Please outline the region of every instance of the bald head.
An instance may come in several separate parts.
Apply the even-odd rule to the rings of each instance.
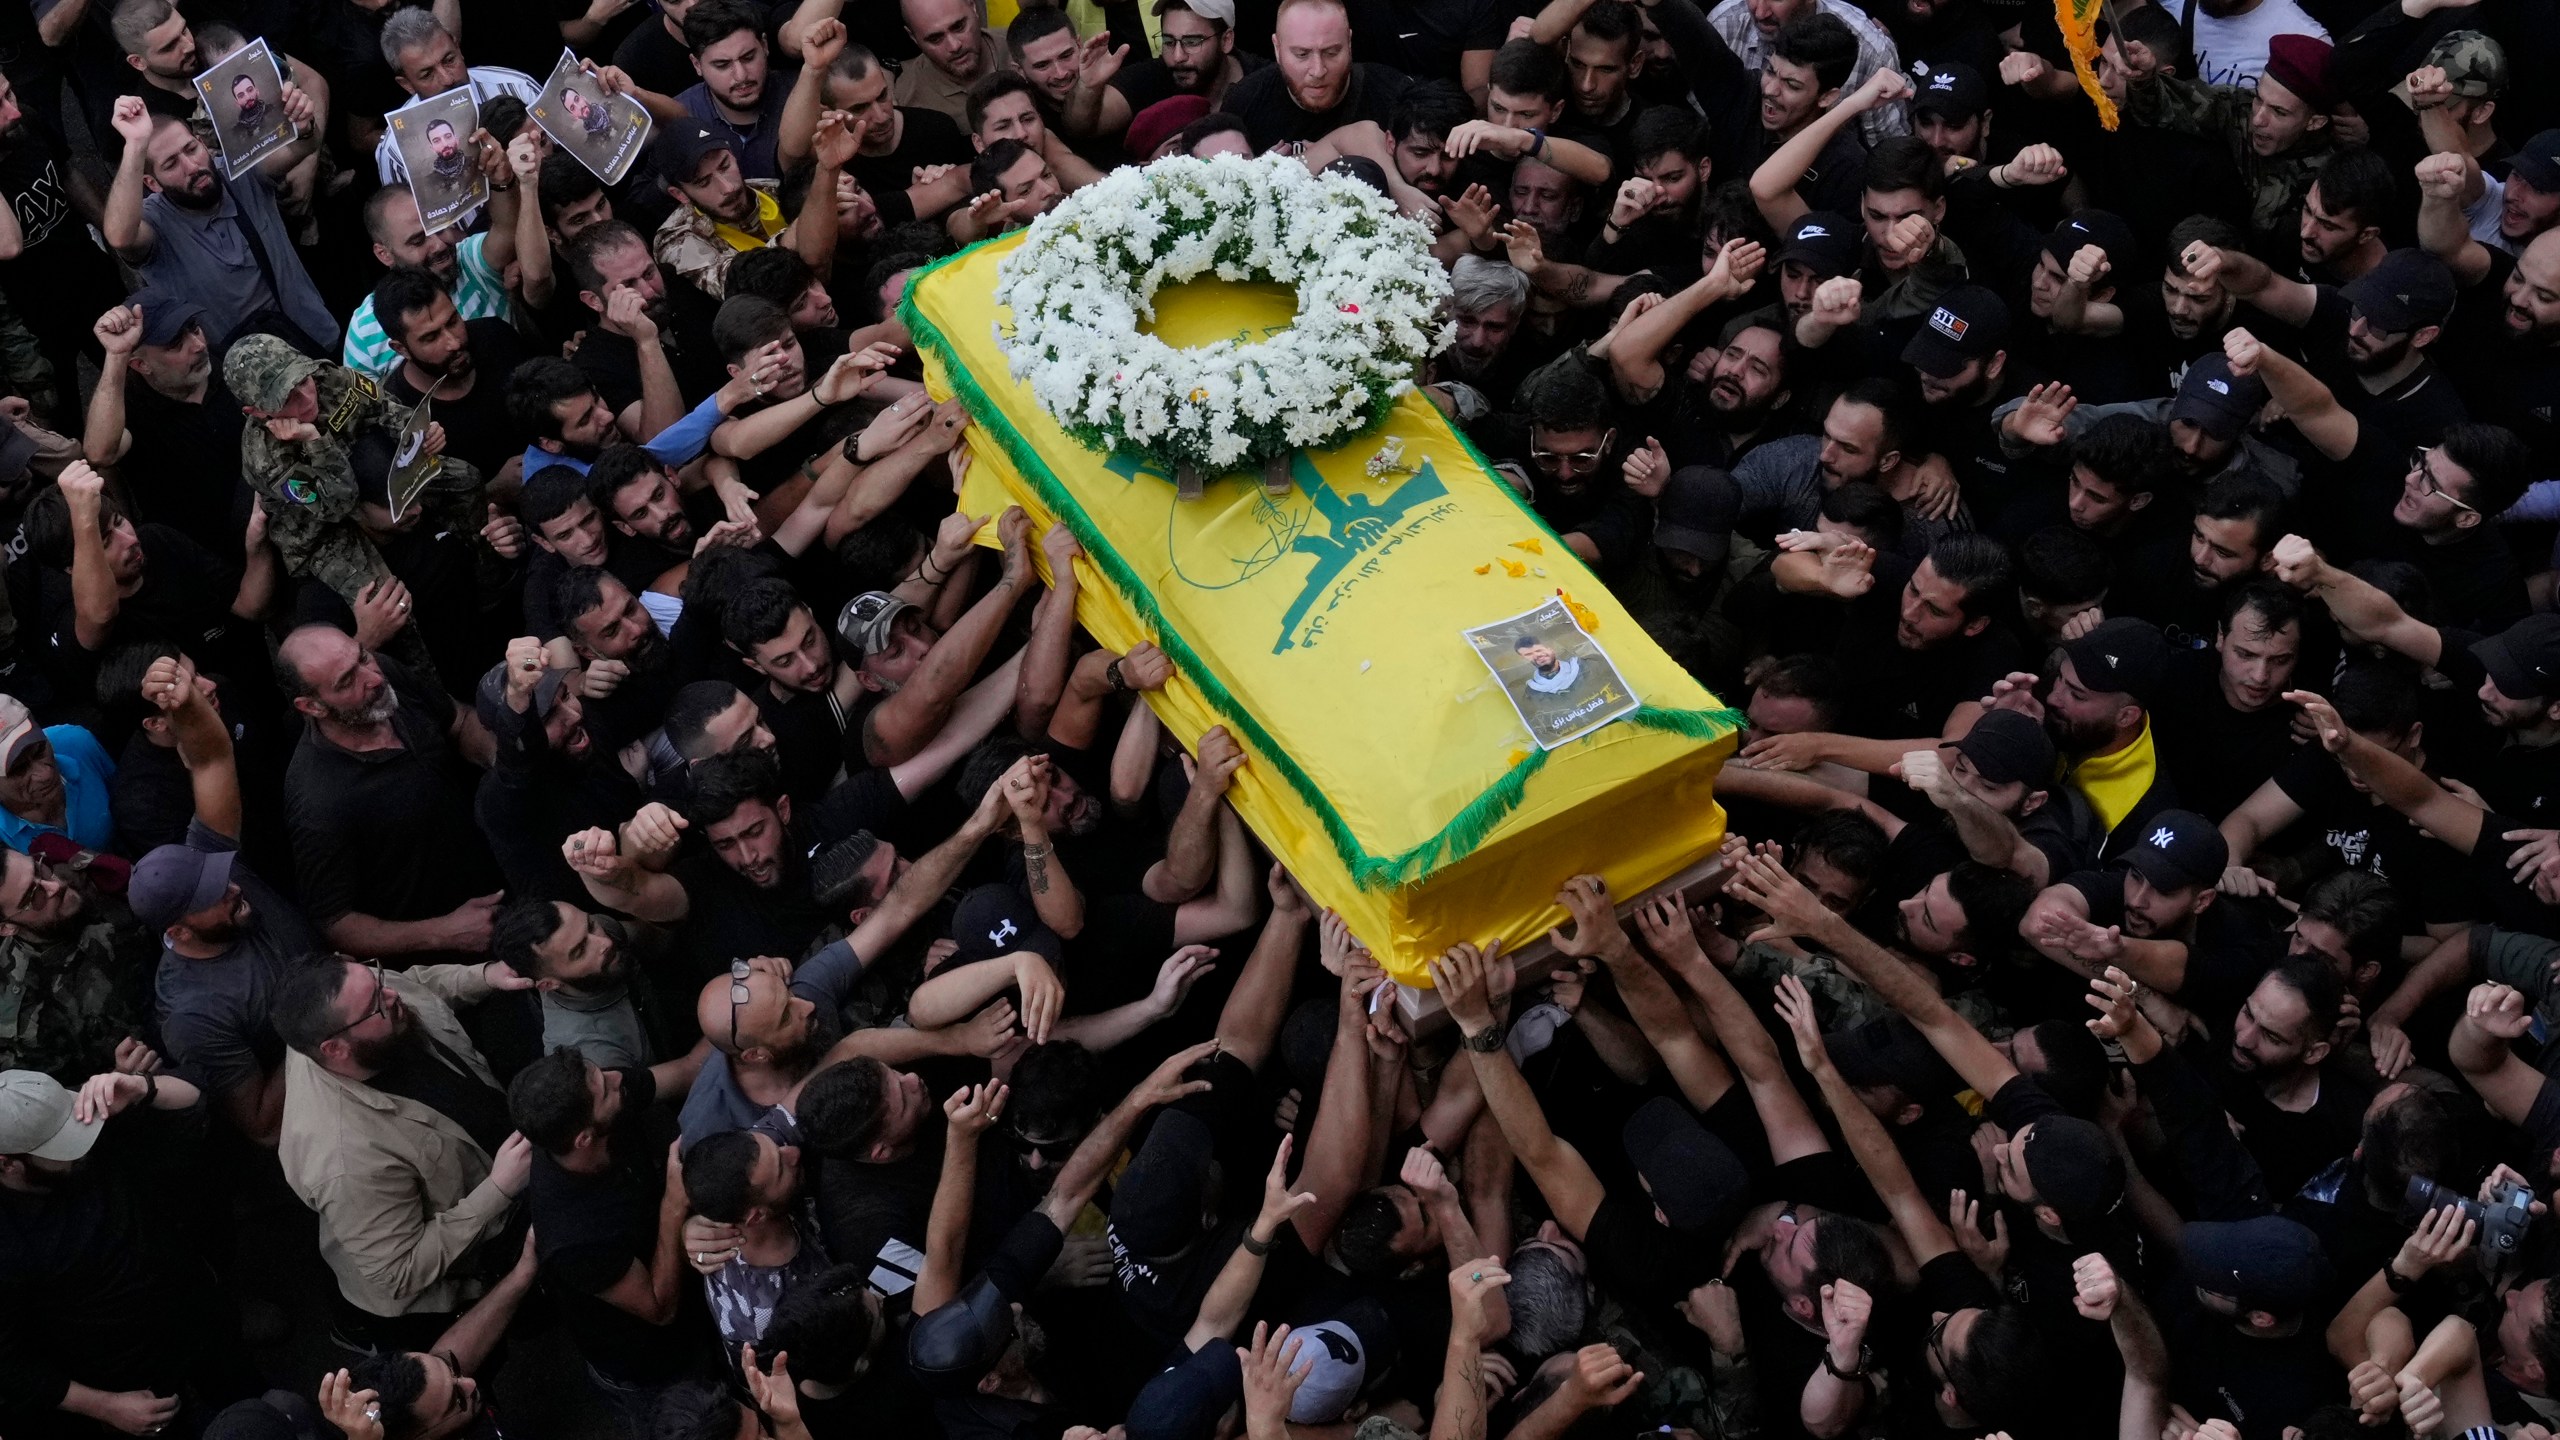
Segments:
[[[2510,336],[2548,344],[2560,342],[2560,228],[2541,232],[2526,246],[2505,286],[2506,308],[2502,320]]]

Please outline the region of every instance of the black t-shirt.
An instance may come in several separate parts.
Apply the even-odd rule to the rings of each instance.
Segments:
[[[695,286],[661,267],[661,277],[666,287],[669,316],[660,326],[660,341],[686,406],[698,405],[729,379],[710,326],[718,305]],[[617,416],[642,398],[642,379],[635,345],[628,337],[614,334],[597,324],[591,324],[573,362],[595,385],[600,396]]]
[[[2271,1195],[2289,1195],[2354,1149],[2360,1140],[2363,1116],[2372,1094],[2342,1065],[2323,1068],[2313,1105],[2304,1112],[2283,1111],[2270,1101],[2254,1078],[2229,1069],[2227,1045],[2217,1055],[2208,1072],[2243,1144],[2259,1164]]]
[[[818,1158],[816,1206],[827,1253],[835,1263],[875,1267],[894,1244],[921,1253],[925,1248],[926,1226],[942,1163],[943,1127],[927,1124],[918,1129],[918,1144],[907,1156],[877,1164],[830,1155]],[[1010,1163],[1000,1149],[981,1157],[981,1170]]]
[[[93,346],[87,331],[100,311],[119,302],[116,272],[105,253],[93,242],[72,204],[67,182],[73,164],[63,146],[38,124],[20,124],[0,147],[0,200],[16,215],[24,244],[19,257],[0,266],[0,282],[21,317],[48,347]],[[67,392],[70,387],[69,377],[59,377]]]
[[[1121,92],[1133,116],[1155,104],[1185,92],[1178,89],[1169,70],[1160,58],[1149,58],[1126,65],[1109,83]],[[1272,64],[1269,58],[1238,48],[1231,55],[1241,66],[1240,79]]]
[[[777,696],[770,682],[762,682],[747,690],[768,727],[773,731],[785,789],[796,804],[805,804],[825,793],[845,769],[852,716],[839,714],[831,691],[789,691]]]
[[[521,455],[532,436],[508,414],[504,401],[505,381],[526,354],[515,329],[503,319],[485,318],[465,322],[466,348],[473,361],[473,382],[468,392],[457,396],[450,387],[438,391],[431,416],[446,432],[445,453],[472,464],[486,475],[494,475],[509,459]],[[383,383],[387,394],[404,406],[414,407],[424,396],[406,377],[406,363],[395,364]]]
[[[690,904],[683,937],[702,974],[722,970],[732,958],[769,955],[795,960],[803,955],[831,917],[809,896],[808,847],[796,827],[787,841],[781,880],[773,889],[759,889],[712,853],[697,853],[678,860],[669,872],[685,886]]]
[[[2460,393],[2476,417],[2514,430],[2533,452],[2535,476],[2560,474],[2560,423],[2555,423],[2554,396],[2560,396],[2560,346],[2549,336],[2517,339],[2505,326],[2504,287],[2516,264],[2513,255],[2489,246],[2490,270],[2486,277],[2464,294],[2434,351],[2458,378]]]
[[[2302,812],[2309,838],[2332,849],[2349,868],[2365,870],[2388,882],[2425,924],[2470,918],[2453,853],[2421,835],[2403,815],[2355,789],[2327,751],[2305,746],[2269,777]]]
[[[1614,1297],[1655,1314],[1678,1303],[1694,1288],[1716,1273],[1715,1237],[1686,1234],[1662,1224],[1649,1200],[1640,1195],[1610,1191],[1596,1207],[1582,1241],[1593,1280]]]
[[[1507,13],[1491,0],[1352,0],[1349,17],[1356,61],[1391,69],[1413,79],[1461,79],[1461,56],[1467,51],[1494,51],[1505,41]]]
[[[447,737],[454,713],[450,697],[388,656],[377,656],[386,680],[400,695],[393,723],[403,743],[397,750],[348,752],[307,728],[288,768],[284,802],[306,913],[323,926],[352,911],[394,921],[427,919],[447,914],[466,900],[498,889],[496,868],[473,818],[470,782]]]
[[[2024,666],[2022,653],[2013,636],[1995,621],[1979,635],[1957,639],[1925,651],[1906,650],[1897,641],[1902,593],[1918,564],[1898,556],[1880,555],[1874,565],[1874,588],[1851,603],[1837,653],[1848,674],[1860,678],[1855,731],[1881,739],[1939,734],[1956,705],[1986,697],[1995,681]]]
[[[2185,806],[2218,821],[2247,799],[2296,749],[2291,727],[2292,707],[2274,702],[2253,713],[2234,710],[2221,690],[2219,652],[2209,648],[2182,652],[2174,657],[2169,687],[2152,708],[2156,754]]]
[[[697,83],[699,77],[692,67],[691,53],[682,40],[668,33],[662,18],[652,12],[648,20],[631,31],[614,50],[612,63],[622,69],[638,87],[664,95],[675,95]]]
[[[598,1174],[577,1174],[564,1169],[547,1153],[536,1151],[528,1196],[540,1275],[585,1359],[607,1377],[628,1385],[662,1385],[697,1368],[702,1352],[699,1306],[701,1287],[689,1275],[681,1278],[679,1313],[666,1325],[652,1325],[600,1297],[626,1277],[635,1261],[645,1270],[655,1255],[664,1167],[661,1154],[649,1143],[648,1112],[655,1099],[654,1083],[646,1067],[622,1069],[622,1111],[613,1133],[610,1164]]]
[[[105,644],[93,652],[79,642],[69,572],[47,569],[41,575],[43,646],[61,685],[85,697],[92,686],[98,656],[115,647],[143,641],[164,641],[178,647],[204,669],[235,674],[244,659],[235,629],[247,632],[251,626],[230,614],[240,575],[182,533],[165,525],[138,526],[137,535],[146,561],[142,584],[134,594],[122,598]]]
[[[124,380],[127,430],[132,443],[117,469],[137,524],[166,524],[184,533],[213,554],[240,553],[251,498],[238,470],[244,414],[220,381],[219,367],[203,401],[188,403],[167,398],[132,374]]]
[[[849,168],[874,201],[884,225],[895,226],[919,218],[907,194],[916,168],[935,165],[969,166],[976,156],[968,138],[951,117],[937,110],[898,107],[903,123],[896,148],[882,155],[857,154]]]
[[[2493,809],[2537,826],[2550,826],[2560,815],[2560,745],[2531,746],[2490,730],[2472,702],[2486,677],[2486,670],[2470,647],[2476,638],[2462,631],[2440,630],[2441,651],[2435,668],[2463,703],[2471,745],[2461,746],[2436,723],[2426,731],[2430,753],[2445,756],[2442,772],[2473,785]]]
[[[1410,82],[1403,74],[1371,64],[1355,63],[1341,99],[1332,108],[1320,113],[1303,109],[1289,90],[1284,73],[1275,65],[1256,70],[1233,85],[1225,98],[1225,109],[1244,120],[1249,141],[1258,152],[1287,141],[1315,141],[1339,128],[1365,119],[1386,126],[1393,108]]]
[[[2529,886],[2518,882],[2508,863],[2512,853],[2524,842],[2504,840],[2505,833],[2525,828],[2525,822],[2493,811],[2485,816],[2471,855],[2463,864],[2482,919],[2501,928],[2560,939],[2560,910],[2540,900]]]

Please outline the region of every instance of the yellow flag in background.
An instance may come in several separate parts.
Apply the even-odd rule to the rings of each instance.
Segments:
[[[2104,0],[2054,0],[2056,17],[2080,87],[2095,105],[2102,128],[2112,132],[2119,127],[2118,110],[2113,100],[2105,94],[2096,72],[2102,45],[2095,31],[2103,9]]]
[[[1178,503],[1172,479],[1131,458],[1100,455],[1070,439],[1010,375],[999,338],[1011,317],[990,301],[998,262],[1020,235],[983,243],[918,275],[902,314],[925,356],[932,393],[964,395],[976,421],[963,506],[973,515],[1021,504],[1040,528],[1063,518],[1085,548],[1077,618],[1114,651],[1151,639],[1174,661],[1175,679],[1148,702],[1188,750],[1209,726],[1224,724],[1248,754],[1230,800],[1319,905],[1334,908],[1397,980],[1427,986],[1425,963],[1459,940],[1525,945],[1563,917],[1552,897],[1573,873],[1599,872],[1619,898],[1632,897],[1712,854],[1724,830],[1710,787],[1740,720],[1673,663],[1423,397],[1403,396],[1379,431],[1328,451],[1300,453],[1290,494],[1267,496],[1257,474],[1213,480],[1202,499]],[[1287,287],[1203,280],[1160,292],[1155,333],[1175,345],[1278,333],[1295,310]],[[1562,735],[1627,707],[1636,709],[1546,749],[1523,715]],[[1367,464],[1390,437],[1402,445],[1400,468],[1373,478]],[[1548,672],[1528,686],[1539,643],[1561,634]]]

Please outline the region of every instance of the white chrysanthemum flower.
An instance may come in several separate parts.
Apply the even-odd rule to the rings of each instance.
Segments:
[[[1333,444],[1373,424],[1382,404],[1410,390],[1424,360],[1450,341],[1447,277],[1430,254],[1431,235],[1366,187],[1343,176],[1314,176],[1292,158],[1220,156],[1207,161],[1182,157],[1115,171],[1035,222],[1027,239],[1000,264],[993,299],[1013,311],[1012,335],[997,334],[1013,372],[1061,422],[1098,432],[1104,444],[1171,465],[1237,470],[1285,449]],[[1245,345],[1228,339],[1180,350],[1142,331],[1161,287],[1209,275],[1231,282],[1266,280],[1296,286],[1300,311],[1288,331]]]

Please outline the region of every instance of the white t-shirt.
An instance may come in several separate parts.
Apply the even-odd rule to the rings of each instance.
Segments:
[[[2211,15],[2200,2],[2189,0],[2197,78],[2205,83],[2253,89],[2268,60],[2270,43],[2276,36],[2291,33],[2306,34],[2328,42],[2330,34],[2294,0],[2263,0],[2247,13],[2226,18]]]

